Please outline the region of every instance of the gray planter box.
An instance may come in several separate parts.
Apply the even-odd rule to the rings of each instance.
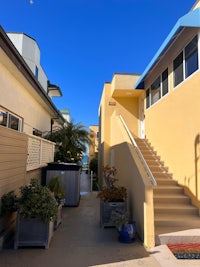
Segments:
[[[24,219],[18,214],[17,218],[16,233],[15,244],[14,246],[16,250],[18,247],[22,247],[41,246],[47,248],[45,249],[49,248],[50,241],[53,236],[54,228],[54,222],[49,222],[51,223],[45,224],[40,218],[36,218],[38,217],[28,219]]]
[[[121,213],[125,213],[126,211],[126,203],[125,201],[121,202],[105,202],[100,199],[100,225],[103,227],[115,227],[115,224],[111,221],[111,217],[112,211],[117,211]]]

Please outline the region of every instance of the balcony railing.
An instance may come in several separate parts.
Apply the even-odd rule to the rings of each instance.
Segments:
[[[28,171],[36,169],[41,167],[46,166],[47,163],[54,161],[55,143],[52,142],[48,140],[32,135],[28,135],[28,148],[27,165],[26,170]]]

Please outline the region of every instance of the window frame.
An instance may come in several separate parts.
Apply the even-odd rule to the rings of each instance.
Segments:
[[[0,125],[1,126],[6,127],[17,131],[22,132],[22,128],[23,122],[22,118],[11,112],[4,109],[0,107],[0,114],[2,113],[6,115],[6,123],[2,124],[1,122]],[[18,121],[17,122],[17,127],[14,126],[14,120]]]
[[[183,82],[193,74],[197,71],[199,70],[199,34],[194,35],[191,39],[185,46],[182,50],[173,61],[173,87],[175,88],[180,84]],[[175,81],[176,77],[175,76],[175,70],[174,66],[175,62],[182,53],[182,80],[176,83]],[[187,67],[186,65],[189,59],[191,59],[195,54],[196,56],[196,66],[194,67],[192,72],[188,74],[187,71]],[[190,45],[194,51],[193,52],[189,51],[188,54],[191,55],[187,57],[186,52],[186,50]],[[196,48],[192,47],[192,43],[193,43],[196,38]]]
[[[156,103],[161,99],[166,96],[169,92],[169,71],[168,66],[154,81],[146,90],[146,109],[147,109]],[[153,101],[152,96],[152,90],[156,90],[155,89],[159,90],[159,98],[157,100]],[[168,81],[166,82],[167,86],[167,89],[165,94],[163,94],[163,83],[164,81]],[[168,74],[164,80],[163,77],[166,72]]]

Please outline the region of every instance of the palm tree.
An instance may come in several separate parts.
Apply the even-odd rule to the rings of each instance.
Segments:
[[[89,133],[81,123],[75,124],[72,122],[67,122],[65,125],[54,128],[52,132],[48,132],[45,138],[52,141],[56,143],[56,146],[55,161],[70,162],[77,162],[81,160],[83,151],[84,152],[86,152],[87,148],[87,144],[91,143],[90,142]]]

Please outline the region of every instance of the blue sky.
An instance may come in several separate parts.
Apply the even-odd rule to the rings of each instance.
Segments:
[[[176,0],[172,1],[152,0],[34,0],[32,5],[29,0],[1,0],[0,17],[1,25],[6,32],[23,32],[35,39],[40,47],[41,53],[41,64],[47,76],[51,83],[59,85],[63,93],[63,98],[54,98],[54,102],[59,109],[65,107],[69,108],[71,117],[76,124],[80,122],[87,127],[98,124],[98,109],[103,88],[105,82],[111,82],[114,72],[127,73],[142,73],[173,27],[179,18],[187,13],[195,3],[195,0]]]

